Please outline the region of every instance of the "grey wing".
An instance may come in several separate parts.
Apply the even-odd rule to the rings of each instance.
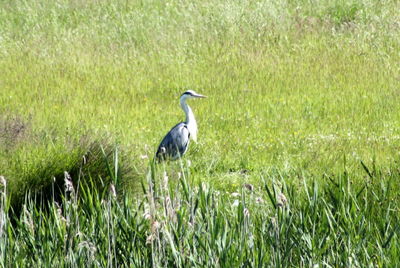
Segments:
[[[189,144],[190,138],[190,134],[188,129],[185,123],[179,123],[171,129],[161,142],[159,146],[157,151],[156,156],[159,160],[164,160],[168,158],[174,160],[178,158],[184,154],[187,150]]]

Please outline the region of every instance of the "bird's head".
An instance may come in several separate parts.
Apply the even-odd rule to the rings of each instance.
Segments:
[[[182,94],[180,98],[183,99],[200,98],[206,98],[206,96],[196,93],[194,90],[188,90],[186,91]]]

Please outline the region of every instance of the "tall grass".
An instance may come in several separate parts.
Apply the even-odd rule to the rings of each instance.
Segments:
[[[0,2],[0,166],[1,185],[0,228],[2,266],[84,266],[265,266],[389,266],[398,259],[398,217],[399,103],[398,87],[400,74],[399,1],[320,0],[316,1],[157,1],[93,1],[67,0],[11,1]],[[209,96],[205,102],[190,102],[199,124],[199,144],[191,144],[183,162],[162,166],[149,172],[148,163],[162,137],[183,115],[178,105],[178,96],[189,87]],[[143,196],[138,186],[147,177],[153,188],[144,183]]]
[[[0,233],[2,238],[0,242],[2,266],[63,266],[78,267],[86,265],[100,267],[132,266],[137,267],[185,267],[189,266],[238,267],[299,267],[316,266],[339,267],[386,267],[395,264],[399,257],[399,210],[397,189],[399,172],[371,176],[370,181],[361,187],[354,185],[353,180],[346,172],[331,178],[329,184],[322,184],[312,178],[303,178],[301,186],[281,179],[280,174],[262,178],[263,182],[260,188],[248,184],[240,192],[232,194],[216,190],[207,183],[192,184],[189,169],[184,168],[174,177],[169,177],[167,173],[149,173],[147,185],[151,185],[152,178],[156,177],[157,193],[150,187],[145,187],[144,195],[134,198],[121,192],[112,182],[101,193],[91,184],[73,185],[69,173],[65,174],[64,197],[61,202],[51,201],[45,206],[37,205],[33,196],[27,196],[22,214],[11,223],[9,209],[5,196],[6,186],[2,178],[1,220]]]

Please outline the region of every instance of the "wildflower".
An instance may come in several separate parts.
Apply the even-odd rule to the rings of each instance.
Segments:
[[[239,206],[239,200],[236,199],[233,203],[232,206],[235,207]]]

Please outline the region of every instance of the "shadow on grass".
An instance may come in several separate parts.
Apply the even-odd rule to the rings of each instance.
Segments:
[[[126,153],[122,150],[108,137],[97,137],[90,133],[82,135],[78,138],[73,138],[57,143],[57,133],[46,134],[34,132],[30,126],[29,120],[19,116],[3,116],[0,120],[0,176],[4,176],[9,183],[8,189],[12,211],[19,215],[27,194],[34,198],[39,205],[46,205],[50,200],[61,201],[64,190],[66,177],[72,178],[71,181],[74,187],[79,191],[80,185],[84,184],[97,188],[99,193],[108,188],[111,183],[118,184],[118,189],[123,189],[122,184],[139,190],[139,173],[126,163]]]

